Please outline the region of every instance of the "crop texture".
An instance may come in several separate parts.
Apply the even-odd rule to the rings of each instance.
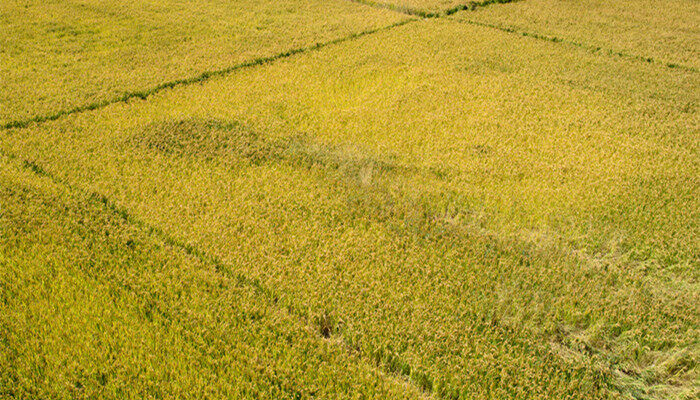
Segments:
[[[378,8],[401,17],[373,30],[251,65],[85,110],[3,129],[0,141],[3,239],[3,338],[1,350],[12,355],[1,374],[7,393],[71,397],[74,385],[89,394],[213,397],[517,399],[694,399],[700,392],[698,369],[700,326],[699,246],[700,222],[700,77],[696,71],[602,52],[481,22],[480,11],[466,9],[425,19],[372,4],[353,3],[372,15]],[[57,343],[76,328],[61,318],[77,318],[85,334],[63,348]],[[131,348],[119,358],[88,340]],[[95,348],[69,369],[75,348]],[[32,339],[33,325],[46,330],[47,344]],[[165,369],[172,364],[176,384],[163,386]],[[104,325],[129,332],[127,337],[104,332]],[[139,346],[130,337],[153,337]]]

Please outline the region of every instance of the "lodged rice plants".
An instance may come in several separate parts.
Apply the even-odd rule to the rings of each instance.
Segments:
[[[165,83],[176,83],[183,79],[204,80],[210,73],[284,54],[293,49],[302,49],[306,47],[389,25],[407,17],[389,11],[371,8],[345,0],[291,0],[195,1],[149,0],[110,1],[98,0],[64,1],[6,0],[0,7],[0,125],[12,124],[78,109],[89,109],[121,98],[145,96]]]
[[[0,159],[0,328],[0,398],[203,398],[296,399],[316,396],[328,398],[421,398],[418,391],[364,363],[342,346],[323,340],[295,316],[276,306],[250,281],[218,272],[216,266],[158,237],[95,198],[52,181],[47,177],[21,168],[17,160]]]
[[[700,3],[690,0],[672,0],[668,1],[642,0],[609,1],[599,0],[572,1],[558,0],[529,0],[514,2],[506,6],[478,9],[475,14],[461,14],[460,17],[475,23],[485,24],[502,29],[582,46],[588,49],[649,62],[659,63],[672,67],[696,69],[700,68],[700,27],[697,22],[700,18]]]
[[[181,246],[216,260],[222,275],[256,280],[275,304],[308,323],[318,336],[342,343],[362,360],[439,398],[614,398],[622,396],[691,398],[697,393],[698,259],[698,78],[694,72],[638,63],[511,35],[454,21],[430,20],[413,23],[209,81],[200,86],[189,86],[36,126],[6,131],[0,147],[56,181],[103,199],[155,231],[168,232]]]

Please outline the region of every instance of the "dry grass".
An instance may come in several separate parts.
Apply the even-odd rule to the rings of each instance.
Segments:
[[[29,129],[8,131],[1,148],[36,163],[59,180],[106,197],[141,220],[222,261],[228,270],[256,279],[275,292],[281,305],[315,326],[318,335],[342,342],[362,357],[436,395],[448,398],[618,398],[691,398],[698,393],[698,191],[698,97],[700,81],[695,73],[612,58],[450,21],[419,22],[212,81],[155,95],[147,101],[120,104]]]

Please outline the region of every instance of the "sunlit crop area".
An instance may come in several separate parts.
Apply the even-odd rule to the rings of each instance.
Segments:
[[[161,84],[181,79],[193,78],[228,67],[387,25],[407,17],[385,10],[370,8],[345,0],[184,0],[2,0],[0,7],[0,125],[55,113],[91,104],[107,102],[133,92],[144,93]]]
[[[465,4],[465,2],[460,0],[351,0],[357,2],[374,6],[380,8],[386,8],[398,10],[410,14],[437,14],[459,8]]]
[[[582,44],[589,47],[677,66],[700,69],[700,2],[693,0],[584,0],[524,0],[510,3],[506,6],[482,8],[470,15],[459,15],[466,19],[522,32],[545,35],[549,37]]]
[[[331,398],[397,398],[416,397],[416,390],[408,390],[396,379],[387,379],[338,348],[311,334],[295,319],[234,274],[224,275],[176,246],[153,237],[101,204],[42,177],[20,169],[19,163],[3,161],[0,167],[2,217],[0,246],[3,312],[0,316],[3,329],[0,388],[4,397],[34,398],[127,397],[140,398],[145,392],[155,397],[230,398],[296,398],[313,395]]]
[[[111,100],[86,109],[56,108],[54,117],[41,118],[41,106],[3,95],[14,108],[29,107],[39,118],[4,127],[0,144],[0,395],[18,397],[354,398],[517,399],[693,399],[700,395],[700,133],[698,72],[551,39],[547,24],[505,29],[490,16],[532,2],[461,4],[454,2],[331,2],[326,22],[315,17],[325,6],[321,1],[290,1],[286,13],[296,18],[308,11],[310,24],[264,34],[288,39],[289,49],[317,37],[322,44],[287,53],[272,42],[244,40],[235,45],[280,54],[271,60],[245,64],[261,52],[203,66],[226,71],[163,87],[158,79],[178,79],[179,72],[153,60],[143,67],[164,73],[141,82],[141,68],[130,71],[135,80],[155,87],[147,95]],[[626,19],[688,34],[663,15],[653,19],[642,7],[619,5]],[[195,35],[182,24],[201,60],[222,49],[218,30]],[[163,1],[126,4],[136,14],[159,10],[163,22],[177,18]],[[202,66],[167,45],[160,58],[183,69]],[[699,50],[690,42],[663,42],[664,53],[684,57]],[[209,18],[228,2],[182,8],[178,13]],[[79,108],[81,96],[67,84],[58,84],[52,96],[70,98]],[[543,19],[561,4],[530,6]],[[666,60],[639,44],[635,52]],[[625,42],[611,29],[603,40]],[[254,16],[263,14],[252,1],[246,8]],[[105,75],[119,68],[102,64]],[[19,122],[26,111],[8,117]],[[588,23],[572,16],[571,23]]]

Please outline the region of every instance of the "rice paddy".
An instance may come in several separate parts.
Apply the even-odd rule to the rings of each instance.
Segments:
[[[677,68],[690,68],[696,70],[700,67],[700,28],[697,21],[700,17],[700,5],[697,1],[679,0],[661,1],[649,0],[626,0],[613,2],[600,0],[574,1],[557,0],[516,1],[506,6],[482,8],[475,14],[459,16],[472,21],[518,32],[545,36],[549,38],[582,45],[588,48],[649,62],[655,62]]]
[[[3,28],[0,32],[0,74],[0,123],[5,124],[60,113],[67,110],[103,104],[132,93],[143,94],[163,84],[184,79],[199,79],[209,73],[377,28],[402,20],[404,16],[385,10],[374,9],[344,0],[298,0],[192,1],[154,0],[150,1],[58,0],[8,0],[0,4],[0,19]]]
[[[525,0],[511,4],[497,3],[290,1],[280,23],[303,17],[314,23],[293,28],[294,38],[262,28],[262,34],[281,37],[303,50],[283,52],[279,41],[225,41],[221,33],[178,26],[178,34],[189,34],[197,56],[216,64],[201,64],[166,45],[159,56],[189,73],[152,61],[141,65],[164,75],[132,67],[130,85],[110,81],[125,91],[151,87],[146,96],[117,97],[102,84],[113,78],[83,83],[108,99],[91,107],[86,94],[60,83],[51,94],[69,103],[44,114],[47,106],[8,96],[11,111],[0,140],[0,321],[0,395],[24,398],[123,397],[541,399],[692,399],[700,395],[698,364],[700,353],[700,147],[700,80],[694,68],[669,68],[666,61],[691,66],[698,49],[682,20],[650,16],[643,0],[610,6],[609,27],[628,20],[687,35],[688,40],[662,42],[656,54],[642,39],[629,48],[615,47],[641,32],[611,29],[597,36],[612,52],[595,50],[555,27],[567,25],[546,17],[551,13],[585,27],[600,25],[556,10],[564,4]],[[126,3],[133,14],[151,13],[166,24],[190,15],[213,19],[228,3],[170,5],[161,0],[150,5]],[[251,52],[228,59],[208,58],[229,46],[248,46]],[[263,15],[267,2],[245,4],[250,15]],[[342,20],[342,27],[316,18],[329,3],[328,20]],[[221,71],[195,80],[187,76],[209,70]],[[620,57],[618,50],[646,57]],[[528,6],[528,14],[507,11]],[[102,71],[122,73],[107,64]]]

